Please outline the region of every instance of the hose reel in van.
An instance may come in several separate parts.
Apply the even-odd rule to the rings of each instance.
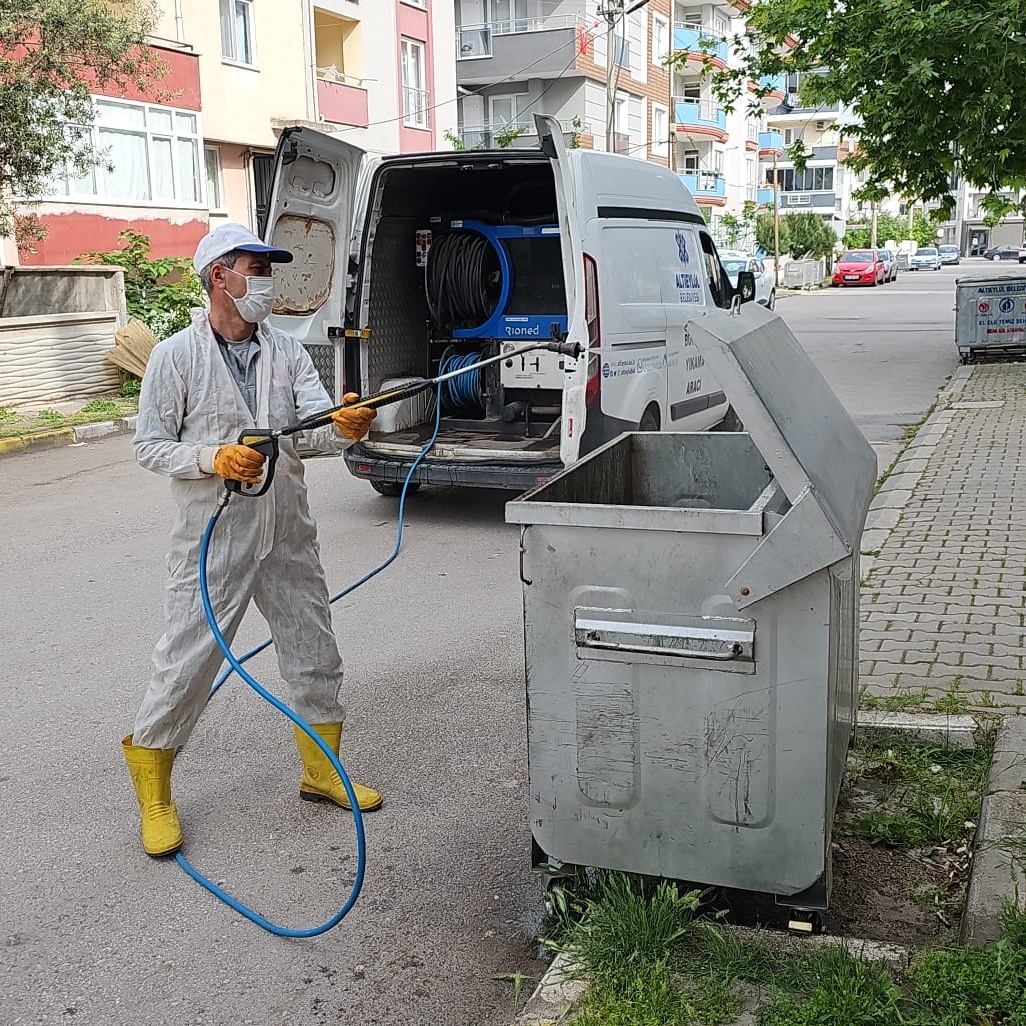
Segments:
[[[437,335],[459,339],[502,340],[545,339],[568,330],[558,225],[491,225],[475,220],[451,220],[447,230],[435,234],[426,257],[426,293],[432,324]]]

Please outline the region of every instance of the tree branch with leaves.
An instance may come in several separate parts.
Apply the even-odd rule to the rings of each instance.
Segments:
[[[104,159],[93,147],[90,129],[94,118],[91,94],[100,89],[116,93],[132,87],[146,89],[162,77],[166,69],[157,54],[144,43],[156,20],[153,0],[0,0],[0,177],[0,234],[10,235],[14,227],[15,206],[11,197],[38,201],[55,170],[65,166],[82,175]]]

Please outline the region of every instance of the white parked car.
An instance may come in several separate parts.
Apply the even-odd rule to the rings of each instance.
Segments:
[[[748,270],[754,274],[756,282],[756,302],[770,309],[775,308],[775,277],[771,266],[760,259],[735,251],[723,251],[720,255],[723,266],[732,284],[737,288],[738,272]]]

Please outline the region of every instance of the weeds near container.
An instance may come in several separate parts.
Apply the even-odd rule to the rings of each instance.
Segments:
[[[576,900],[560,889],[553,890],[551,910],[555,923],[563,925],[550,945],[557,950],[571,950],[585,968],[600,978],[630,973],[634,968],[654,965],[671,954],[691,928],[700,904],[700,892],[692,891],[681,894],[676,884],[664,880],[652,888],[639,878],[619,873],[606,873],[599,878],[592,894]]]
[[[122,398],[134,398],[139,396],[141,391],[141,381],[133,377],[129,377],[123,382],[119,390],[119,396]]]
[[[883,711],[890,713],[898,713],[921,708],[927,696],[927,691],[924,687],[918,693],[906,692],[889,695],[883,698],[882,703]]]
[[[517,972],[496,975],[494,979],[499,982],[510,982],[513,987],[513,1013],[516,1014],[520,1007],[520,1001],[526,976],[523,973]]]
[[[120,414],[121,410],[119,405],[116,401],[105,398],[95,398],[86,403],[79,412],[83,414],[98,414],[116,416]]]
[[[899,850],[941,847],[959,847],[971,841],[987,779],[993,747],[992,739],[985,738],[978,747],[968,750],[899,742],[889,745],[869,745],[856,750],[854,774],[869,794],[875,797],[878,807],[848,823],[845,831],[870,842]]]
[[[968,711],[969,705],[967,697],[961,694],[958,689],[961,678],[957,676],[948,691],[934,702],[934,710],[950,715],[962,715]]]
[[[41,425],[53,427],[62,426],[66,420],[65,416],[56,410],[48,408],[38,411],[36,415],[36,421]]]

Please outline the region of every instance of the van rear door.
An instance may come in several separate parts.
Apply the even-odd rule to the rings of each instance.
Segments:
[[[549,157],[553,170],[559,220],[568,320],[568,339],[579,342],[582,347],[588,348],[589,336],[585,310],[584,263],[584,243],[586,224],[578,205],[580,170],[580,151],[570,151],[565,142],[561,125],[552,116],[535,114],[535,123],[542,151]],[[567,360],[563,392],[560,458],[564,465],[569,465],[578,459],[581,437],[585,426],[586,394],[590,363],[597,372],[598,355],[577,360]]]
[[[265,241],[294,253],[294,263],[275,267],[277,293],[272,324],[300,340],[309,351],[329,395],[337,402],[343,391],[343,334],[354,201],[364,152],[355,146],[309,128],[297,127],[284,130],[276,151]]]

